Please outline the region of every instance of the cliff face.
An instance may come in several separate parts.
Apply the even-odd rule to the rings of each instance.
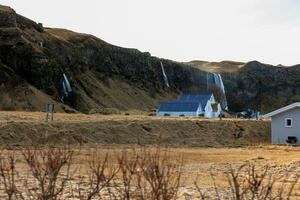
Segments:
[[[300,65],[296,65],[291,67],[275,66],[263,64],[256,61],[247,63],[239,72],[232,74],[224,74],[229,92],[229,96],[232,107],[238,110],[249,108],[255,109],[264,112],[268,112],[270,111],[292,103],[300,101]]]
[[[119,110],[144,110],[148,111],[157,107],[161,101],[173,99],[182,91],[206,91],[206,71],[221,73],[223,77],[228,99],[229,107],[232,111],[241,111],[249,108],[266,112],[300,100],[300,66],[287,67],[266,65],[255,61],[246,64],[228,61],[211,63],[203,61],[195,61],[185,64],[157,58],[134,49],[127,49],[111,45],[91,35],[76,33],[68,30],[44,28],[35,22],[17,14],[10,7],[0,6],[0,110],[26,110],[37,111],[44,110],[47,103],[55,103],[57,111],[73,111],[73,109],[83,112],[88,112],[92,110],[102,110],[106,108],[115,108]],[[62,103],[60,99],[63,93],[61,81],[63,73],[67,74],[74,92]],[[164,83],[160,62],[162,62],[169,80],[171,87],[167,88]]]
[[[185,65],[167,60],[163,60],[153,57],[148,53],[142,53],[137,50],[117,47],[109,44],[93,36],[60,29],[41,28],[38,24],[15,13],[15,11],[7,7],[0,6],[0,93],[4,98],[0,98],[0,109],[19,110],[43,110],[46,102],[56,102],[58,110],[73,108],[79,111],[88,112],[92,109],[115,108],[122,110],[130,110],[134,109],[145,110],[156,108],[161,101],[174,98],[179,92],[196,84],[205,87],[205,73]],[[73,93],[65,102],[66,106],[59,103],[62,92],[61,80],[63,72],[67,75],[72,85]],[[170,82],[171,88],[165,87],[159,61],[163,63]],[[32,98],[39,102],[32,102]]]
[[[233,62],[229,61],[215,62],[194,61],[187,63],[190,65],[198,69],[210,72],[221,73],[223,78],[227,94],[230,110],[235,111],[240,111],[248,109],[252,109],[263,112],[265,113],[292,103],[300,101],[300,65],[288,67],[280,65],[278,66],[274,66],[254,61],[246,63]]]

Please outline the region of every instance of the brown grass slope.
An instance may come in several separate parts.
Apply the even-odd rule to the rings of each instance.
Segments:
[[[31,115],[24,119],[22,114],[19,120],[8,113],[5,121],[6,115],[3,115],[3,120],[0,120],[0,144],[13,144],[17,145],[34,143],[39,144],[97,144],[110,145],[114,144],[131,145],[154,145],[160,143],[163,145],[172,146],[218,147],[225,146],[240,146],[255,145],[270,142],[270,121],[225,120],[221,121],[217,120],[192,119],[160,118],[145,116],[127,116],[117,115],[109,116],[71,115],[65,116],[61,115],[55,116],[55,121],[50,123],[43,122],[44,115]]]
[[[212,62],[202,61],[194,60],[196,61],[191,61],[186,64],[188,64],[194,67],[207,72],[216,73],[222,73],[226,72],[231,73],[238,72],[243,66],[244,68],[245,63],[239,62],[230,61]]]

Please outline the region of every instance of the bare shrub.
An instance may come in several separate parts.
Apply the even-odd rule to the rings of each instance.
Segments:
[[[75,152],[66,147],[52,147],[48,146],[42,147],[35,146],[21,149],[21,154],[24,159],[27,169],[22,171],[23,175],[22,178],[15,179],[17,174],[16,165],[16,160],[14,156],[0,156],[0,185],[7,196],[7,199],[27,199],[50,200],[63,199],[71,197],[75,199],[87,200],[96,199],[137,199],[144,200],[148,199],[159,200],[167,200],[176,199],[178,190],[180,186],[182,161],[179,164],[171,160],[167,151],[164,151],[159,148],[155,149],[141,149],[125,150],[115,158],[108,154],[101,154],[101,151],[96,150],[90,154],[87,163],[88,167],[83,176],[80,175],[76,180],[72,179],[71,168],[74,164],[73,156]],[[75,195],[72,189],[73,185],[78,180],[76,187]],[[24,177],[27,170],[28,176]],[[18,189],[16,181],[20,187]]]
[[[284,175],[273,174],[271,168],[267,165],[258,168],[255,164],[249,162],[242,165],[235,169],[230,165],[224,175],[227,177],[227,185],[229,189],[230,199],[235,200],[277,200],[290,199],[295,187],[299,180],[299,175],[294,173],[295,177],[291,177],[287,170]],[[217,186],[215,178],[212,172],[211,177],[213,181],[216,199],[221,200],[222,198],[220,194],[220,187]],[[194,184],[202,200],[209,199],[205,192],[196,182]]]
[[[153,152],[145,150],[142,155],[142,159],[140,159],[140,165],[142,172],[143,176],[150,186],[150,198],[153,199],[164,199],[162,200],[174,199],[177,197],[177,193],[180,186],[181,177],[182,173],[182,160],[179,160],[178,164],[171,161],[167,152],[164,152],[159,148]]]
[[[118,194],[118,198],[127,200],[132,199],[139,199],[144,200],[148,199],[159,200],[168,200],[177,198],[177,193],[179,189],[182,171],[182,162],[177,163],[172,161],[167,152],[163,152],[160,148],[154,150],[148,149],[134,150],[130,152],[124,151],[122,155],[118,160],[121,176],[120,174],[121,183],[117,188]],[[132,156],[128,156],[131,152]]]
[[[127,151],[123,151],[121,157],[118,157],[118,163],[120,170],[120,180],[115,181],[114,186],[116,190],[116,194],[115,197],[122,199],[127,200],[131,199],[134,193],[135,193],[139,193],[135,187],[134,189],[134,184],[133,182],[137,180],[141,181],[141,175],[142,174],[138,173],[139,169],[139,162],[140,156],[134,149],[131,153],[134,155],[129,156]],[[135,192],[133,190],[135,189]]]
[[[36,146],[32,148],[26,148],[22,150],[22,154],[28,166],[32,176],[35,181],[31,182],[25,181],[26,194],[30,199],[49,200],[62,199],[63,193],[65,189],[66,185],[70,178],[70,168],[72,163],[72,159],[74,151],[67,147],[52,147],[48,146],[40,148]]]
[[[17,199],[23,199],[23,197],[19,191],[18,191],[16,183],[20,180],[17,179],[16,162],[16,161],[14,153],[4,152],[7,154],[5,155],[4,156],[3,152],[2,150],[0,157],[0,180],[1,188],[3,188],[4,192],[6,195],[8,200]]]
[[[98,150],[97,150],[93,152],[92,153],[88,162],[89,167],[87,172],[89,177],[88,180],[88,187],[86,188],[82,188],[81,181],[79,182],[78,187],[78,196],[80,200],[90,200],[96,198],[101,199],[103,195],[101,192],[106,189],[106,194],[112,194],[111,189],[110,191],[111,184],[113,180],[116,176],[119,171],[119,167],[110,162],[110,158],[108,154],[107,155],[106,153],[104,157],[102,157]]]
[[[248,163],[241,166],[235,171],[230,165],[227,175],[227,179],[232,192],[232,198],[238,200],[242,199],[265,200],[286,199],[290,198],[295,186],[298,183],[299,177],[296,173],[296,178],[289,180],[291,178],[288,173],[281,175],[277,175],[273,174],[268,165],[258,168],[254,164]]]

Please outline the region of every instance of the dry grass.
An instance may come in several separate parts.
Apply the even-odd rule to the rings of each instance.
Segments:
[[[46,113],[38,112],[34,113],[30,112],[0,112],[0,144],[20,145],[29,144],[32,142],[36,142],[40,144],[102,144],[155,145],[159,140],[164,145],[175,147],[181,146],[198,147],[217,147],[226,146],[237,147],[253,145],[257,145],[257,143],[268,143],[270,140],[270,125],[269,121],[259,121],[240,119],[233,119],[227,118],[222,120],[216,119],[192,118],[185,118],[159,117],[143,115],[124,115],[103,115],[95,114],[91,115],[79,114],[71,114],[55,113],[53,122],[45,122]],[[240,135],[240,139],[235,137],[236,134]]]
[[[237,189],[232,184],[233,178],[238,178],[240,184],[245,182],[245,173],[252,175],[251,184],[256,181],[266,183],[272,173],[272,184],[276,178],[279,183],[274,184],[274,193],[280,191],[282,181],[290,183],[285,188],[295,187],[295,191],[291,193],[295,198],[298,194],[299,185],[293,182],[298,175],[298,164],[300,148],[290,147],[286,152],[287,146],[266,146],[250,147],[252,148],[172,148],[166,149],[148,148],[111,146],[107,147],[100,146],[94,147],[72,147],[71,151],[63,148],[59,149],[39,149],[31,148],[20,151],[2,150],[3,158],[1,163],[2,173],[1,178],[8,183],[5,188],[1,187],[1,191],[11,191],[18,196],[25,193],[20,191],[20,182],[30,186],[30,194],[41,194],[39,185],[52,185],[50,180],[67,180],[66,177],[71,177],[70,182],[72,186],[64,186],[65,181],[59,181],[55,190],[51,189],[50,191],[58,191],[57,195],[78,199],[92,199],[101,196],[105,199],[119,199],[123,195],[133,197],[140,195],[141,199],[173,199],[174,194],[181,199],[188,194],[195,197],[199,196],[194,185],[195,181],[205,196],[214,197],[218,200],[215,190],[218,189],[219,196],[230,195],[230,187]],[[163,185],[172,186],[171,188],[179,188],[177,195],[169,188],[163,192],[159,190]],[[152,196],[154,189],[158,195],[169,193],[173,197],[159,198]],[[170,177],[170,173],[175,175],[177,171],[181,173],[169,179],[162,179],[158,177]],[[72,154],[72,167],[68,169],[68,161]],[[262,176],[253,176],[265,171],[269,172]],[[247,195],[253,195],[247,185]],[[48,168],[49,163],[54,163],[53,167]],[[113,197],[108,197],[108,193],[114,193]],[[16,168],[11,167],[11,163],[15,163]],[[64,192],[59,192],[63,185]],[[156,166],[162,170],[155,171]],[[139,183],[138,187],[130,185]],[[167,165],[170,163],[176,163],[176,165]],[[289,189],[283,191],[289,194]],[[165,185],[164,181],[171,181]],[[263,181],[258,177],[264,177]],[[181,156],[184,162],[181,163]],[[30,180],[29,183],[23,180]],[[15,178],[11,176],[15,173]],[[74,191],[70,193],[66,191]]]
[[[300,148],[273,146],[264,144],[253,146],[257,141],[266,141],[267,134],[260,134],[260,131],[268,129],[269,123],[236,119],[212,120],[193,118],[160,118],[143,115],[92,115],[55,113],[54,122],[48,123],[44,122],[45,113],[16,112],[0,112],[0,126],[9,133],[2,131],[1,137],[12,137],[13,141],[17,134],[24,132],[24,136],[31,136],[32,142],[38,141],[40,132],[46,142],[51,140],[59,142],[61,136],[70,134],[72,136],[82,136],[91,134],[93,139],[97,137],[108,140],[108,136],[116,135],[113,141],[124,145],[93,145],[89,142],[85,147],[72,146],[72,164],[70,168],[65,158],[48,169],[47,164],[64,157],[61,151],[55,151],[30,152],[23,148],[17,149],[13,152],[7,149],[2,151],[9,156],[12,152],[16,168],[20,173],[16,173],[17,185],[9,181],[5,191],[11,191],[21,196],[25,192],[19,192],[20,185],[24,185],[25,180],[30,180],[27,185],[34,189],[36,194],[41,194],[39,185],[52,185],[50,180],[68,180],[65,187],[63,181],[54,187],[49,187],[51,192],[62,198],[85,199],[166,199],[183,199],[187,196],[194,198],[199,198],[194,182],[209,197],[216,196],[215,188],[226,188],[219,190],[220,196],[228,194],[228,166],[232,167],[232,172],[249,162],[253,163],[258,168],[268,165],[275,174],[283,174],[288,167],[292,175],[297,164]],[[234,144],[237,140],[233,136],[234,131],[242,132],[243,137],[237,141],[249,141],[251,146],[243,145],[243,148],[198,148],[184,147],[184,145],[194,144],[199,145],[204,144],[214,146],[216,141],[220,144]],[[140,141],[147,138],[155,144],[157,140],[182,144],[177,148],[160,149],[160,156],[156,152],[156,148],[147,147],[147,151],[141,151]],[[4,166],[8,174],[12,175],[10,166],[8,161]],[[38,171],[46,174],[45,179],[35,175]],[[139,138],[138,142],[133,142],[134,146],[126,141]],[[54,168],[57,175],[48,176]],[[101,135],[93,134],[92,132],[106,133]],[[41,158],[50,155],[44,162]],[[39,156],[34,157],[34,152],[38,152]],[[25,132],[29,127],[32,132]],[[58,129],[58,133],[50,133]],[[180,157],[184,158],[181,165]],[[12,180],[11,175],[6,180]],[[3,199],[10,195],[3,195]],[[188,143],[179,143],[183,140]],[[44,130],[50,131],[44,134]],[[112,144],[109,140],[108,144]]]
[[[170,197],[175,195],[181,199],[188,194],[195,197],[199,196],[194,185],[196,180],[197,185],[205,195],[216,197],[215,188],[218,188],[219,196],[229,195],[228,190],[223,188],[230,188],[228,180],[238,176],[239,182],[244,182],[244,174],[254,167],[255,175],[259,172],[264,172],[265,167],[268,166],[268,176],[264,176],[264,183],[270,174],[274,174],[273,179],[284,176],[289,177],[298,175],[297,165],[299,158],[299,154],[300,148],[291,147],[286,151],[287,147],[273,146],[265,146],[246,148],[177,148],[161,149],[158,156],[156,148],[149,148],[145,151],[138,147],[105,146],[89,147],[73,147],[71,152],[64,150],[66,154],[62,153],[61,150],[50,151],[47,149],[42,151],[31,149],[27,149],[20,151],[3,150],[5,155],[11,155],[13,152],[13,157],[6,157],[7,163],[3,165],[5,170],[14,169],[10,167],[12,158],[16,164],[17,171],[22,173],[16,173],[16,180],[36,180],[31,182],[31,188],[40,188],[36,184],[41,180],[55,180],[46,176],[42,179],[36,177],[27,172],[38,171],[43,173],[34,173],[37,174],[50,174],[46,163],[53,163],[52,161],[62,159],[61,161],[65,161],[65,156],[72,152],[72,166],[69,171],[66,162],[56,162],[51,169],[60,169],[60,164],[65,163],[61,170],[53,170],[59,173],[60,179],[65,177],[69,174],[73,176],[70,182],[72,186],[67,186],[63,189],[74,193],[63,192],[62,194],[76,199],[92,199],[101,196],[105,199],[117,199],[121,196],[126,194],[132,197],[138,195],[144,198],[139,199],[157,199],[159,198],[150,197],[154,190],[157,191],[157,195],[168,194],[168,192],[159,190],[164,185],[162,181],[172,181],[166,185],[176,189],[179,183],[179,187],[178,193],[171,192]],[[14,191],[19,192],[19,187],[16,187],[9,181],[6,191]],[[170,174],[175,174],[178,169],[181,173],[171,179],[164,180],[158,177],[170,177]],[[291,193],[296,197],[299,185],[295,185],[296,192]],[[276,191],[280,191],[280,181],[276,186]],[[108,193],[114,193],[115,197],[108,197]],[[28,158],[32,159],[39,162],[28,162]],[[62,184],[58,184],[57,192],[61,188]],[[131,183],[140,185],[132,188]],[[38,155],[39,159],[35,160],[33,155]],[[156,166],[163,170],[155,171]],[[168,163],[175,163],[178,165],[168,165]],[[182,166],[180,163],[182,157],[183,159]],[[83,187],[80,191],[75,189]],[[40,194],[38,189],[35,194]],[[170,187],[167,191],[173,191]],[[50,184],[46,181],[44,185]],[[9,180],[13,180],[8,175]],[[292,183],[291,179],[286,179]],[[67,171],[75,173],[66,173]],[[253,181],[262,181],[250,179]],[[44,157],[48,159],[40,159]],[[155,184],[151,185],[150,182]]]
[[[177,193],[179,189],[181,181],[181,166],[183,165],[170,160],[167,152],[159,148],[151,149],[144,148],[140,149],[125,149],[113,155],[107,153],[103,153],[101,149],[95,149],[89,154],[84,154],[84,162],[82,162],[82,157],[81,150],[76,148],[72,151],[70,147],[31,146],[29,147],[23,147],[19,150],[15,151],[10,151],[2,150],[1,153],[6,153],[7,157],[1,157],[0,168],[0,195],[9,199],[28,199],[47,200],[66,199],[70,198],[83,200],[102,199],[109,199],[113,200],[122,199],[139,199],[144,200],[148,199],[159,200],[164,200],[177,199]],[[74,159],[75,157],[80,162],[80,166]]]
[[[196,68],[200,69],[204,71],[215,73],[226,72],[233,73],[239,71],[245,64],[243,63],[231,61],[214,62],[200,61],[192,61],[187,64],[189,64]]]
[[[185,117],[181,118],[175,117],[164,117],[148,116],[149,113],[140,113],[130,112],[129,111],[130,115],[126,115],[127,111],[122,114],[116,115],[111,115],[89,114],[90,115],[84,114],[77,114],[55,113],[54,116],[54,121],[62,122],[65,121],[71,122],[74,121],[79,121],[83,122],[90,121],[90,122],[95,121],[103,121],[110,120],[119,121],[130,120],[134,121],[136,120],[141,121],[145,120],[158,121],[164,120],[173,121],[203,121],[216,122],[220,119],[207,119],[199,117]],[[45,121],[45,112],[33,112],[11,111],[0,111],[0,122],[8,122],[6,121],[13,122],[41,122]],[[229,118],[224,118],[223,121],[237,121],[235,122],[244,121],[250,121],[245,119]],[[263,121],[269,121],[268,119]]]
[[[10,7],[6,6],[0,5],[0,11],[3,12],[12,12],[12,9]]]

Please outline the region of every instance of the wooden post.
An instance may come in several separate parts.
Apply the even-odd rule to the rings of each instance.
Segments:
[[[46,122],[48,122],[48,105],[50,104],[47,104],[46,107]]]
[[[54,119],[54,104],[47,104],[46,109],[46,122],[48,122],[50,117],[49,114],[51,114],[51,121],[55,120]]]

